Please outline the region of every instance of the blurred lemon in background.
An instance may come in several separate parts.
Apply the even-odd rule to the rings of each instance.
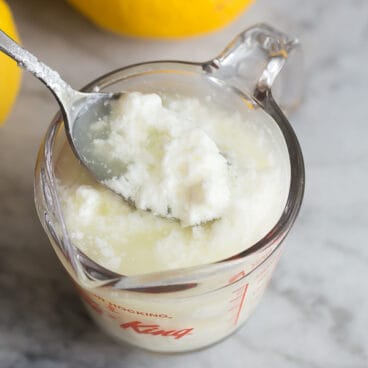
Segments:
[[[10,112],[18,92],[20,83],[21,71],[14,61],[4,54],[0,52],[0,125],[4,122]],[[0,29],[2,30],[15,40],[19,42],[19,38],[15,26],[12,15],[8,6],[3,0],[0,0]]]
[[[149,37],[159,37],[170,38],[188,36],[203,33],[214,30],[225,25],[231,21],[245,9],[253,0],[134,0],[69,0],[70,3],[88,18],[98,25],[104,28],[117,33],[136,36]]]

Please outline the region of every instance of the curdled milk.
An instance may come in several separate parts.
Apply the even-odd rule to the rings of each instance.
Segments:
[[[205,264],[223,259],[239,253],[259,240],[276,224],[284,209],[290,185],[290,166],[286,145],[280,132],[270,117],[256,111],[232,111],[219,106],[210,100],[201,100],[183,96],[131,93],[116,102],[109,122],[101,119],[92,126],[97,133],[93,143],[97,155],[124,168],[124,175],[116,175],[105,183],[135,203],[136,209],[118,195],[92,179],[88,172],[77,162],[67,144],[63,149],[57,165],[58,188],[65,220],[72,242],[94,260],[109,269],[126,275],[139,274]]]
[[[108,117],[93,124],[92,129],[94,137],[89,144],[93,157],[111,168],[117,165],[120,169],[110,178],[102,182],[117,193],[133,202],[138,209],[149,210],[155,215],[179,220],[183,226],[194,226],[221,217],[229,203],[229,183],[232,172],[230,165],[205,130],[198,127],[198,120],[177,111],[173,102],[164,106],[161,97],[157,94],[143,94],[137,92],[127,94],[113,102],[112,110]]]

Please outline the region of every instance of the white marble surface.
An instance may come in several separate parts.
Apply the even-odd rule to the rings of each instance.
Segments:
[[[274,367],[336,367],[363,368],[368,366],[368,267],[367,228],[368,180],[367,110],[364,99],[368,90],[368,46],[368,5],[367,1],[287,0],[271,1],[257,0],[253,8],[225,30],[209,36],[177,42],[152,42],[118,37],[96,29],[61,1],[33,0],[11,0],[10,4],[14,11],[23,43],[60,72],[78,88],[96,76],[123,65],[150,59],[171,58],[203,60],[213,56],[239,31],[257,21],[265,21],[301,37],[305,52],[305,86],[304,101],[292,120],[303,149],[306,163],[307,183],[304,205],[296,225],[287,240],[287,247],[270,287],[259,308],[243,329],[225,341],[206,350],[183,355],[165,356],[146,353],[129,347],[116,345],[90,322],[38,223],[33,205],[32,186],[33,168],[40,140],[57,107],[50,94],[40,83],[28,75],[24,75],[22,89],[15,108],[6,126],[0,130],[0,367],[44,368],[177,367]]]

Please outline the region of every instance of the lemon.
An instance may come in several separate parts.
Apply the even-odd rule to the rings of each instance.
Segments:
[[[0,125],[5,121],[12,107],[19,89],[21,72],[16,63],[7,56],[0,52]],[[17,32],[10,9],[4,1],[0,0],[0,29],[2,30],[15,40],[19,41]]]
[[[98,25],[104,28],[117,33],[136,36],[149,37],[161,37],[170,38],[188,36],[203,33],[214,30],[227,24],[243,11],[253,0],[173,0],[169,1],[161,0],[111,0],[107,1],[99,0],[69,0],[70,3],[88,18]]]

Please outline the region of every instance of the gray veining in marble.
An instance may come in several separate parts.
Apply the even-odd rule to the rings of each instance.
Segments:
[[[121,66],[151,59],[182,59],[205,60],[219,52],[227,41],[244,28],[258,21],[265,21],[300,37],[305,50],[305,87],[303,104],[291,118],[305,154],[307,183],[304,205],[297,223],[287,240],[287,246],[269,289],[257,311],[244,328],[225,341],[211,348],[190,354],[165,356],[143,352],[130,347],[117,345],[104,335],[91,323],[39,225],[33,205],[32,184],[33,167],[39,143],[46,128],[57,107],[50,94],[38,81],[24,74],[22,89],[15,108],[7,124],[0,131],[0,368],[32,368],[189,367],[239,367],[363,368],[368,366],[368,251],[366,240],[368,233],[368,146],[367,142],[368,128],[365,97],[368,92],[368,5],[367,1],[287,0],[272,1],[258,0],[252,8],[228,28],[211,35],[177,42],[152,41],[123,38],[98,30],[60,0],[11,0],[11,6],[24,44],[57,70],[78,88],[96,76]]]

